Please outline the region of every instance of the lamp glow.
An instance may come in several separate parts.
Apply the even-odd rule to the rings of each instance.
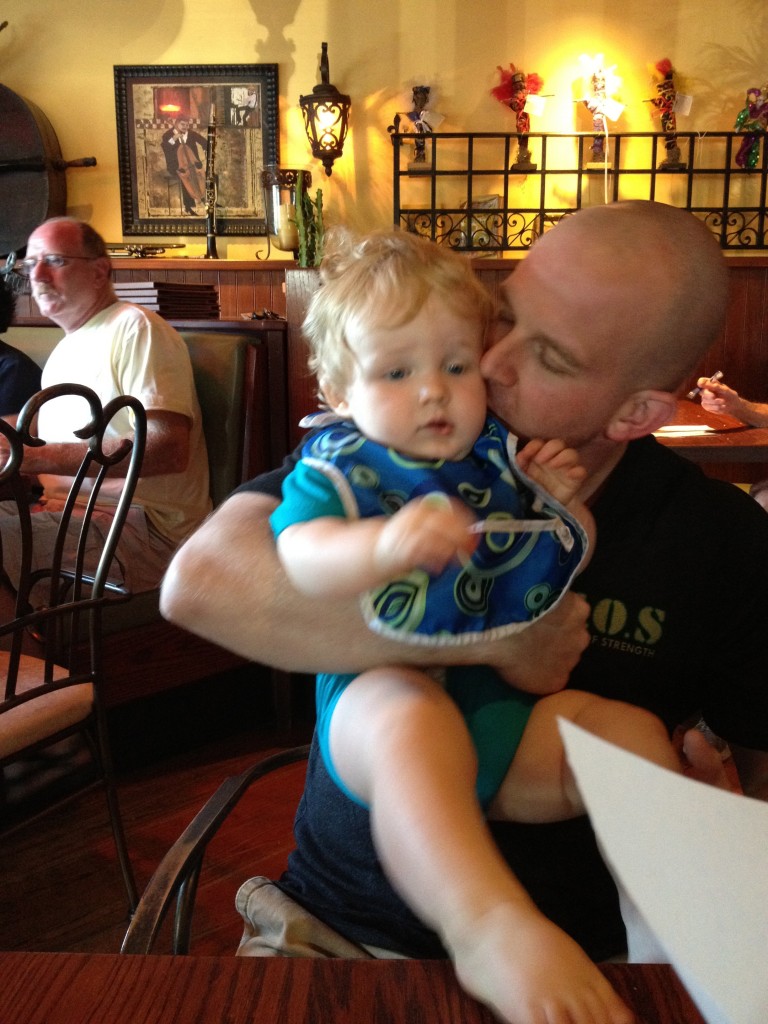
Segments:
[[[311,94],[301,96],[299,100],[308,137],[314,157],[322,162],[327,176],[331,175],[333,162],[341,156],[348,129],[351,100],[348,95],[341,94],[337,88],[329,82],[329,69],[327,51],[327,43],[323,42],[320,65],[321,83],[315,86]]]

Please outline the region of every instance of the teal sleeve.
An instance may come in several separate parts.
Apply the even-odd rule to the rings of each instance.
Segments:
[[[276,537],[288,526],[328,516],[347,518],[340,498],[331,480],[325,475],[305,463],[300,461],[282,483],[282,501],[270,518],[271,527]]]

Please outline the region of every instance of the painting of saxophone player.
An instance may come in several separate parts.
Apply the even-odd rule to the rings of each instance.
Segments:
[[[161,144],[165,157],[168,174],[179,181],[184,210],[187,215],[193,216],[202,215],[197,206],[205,201],[205,163],[206,139],[191,128],[188,116],[182,116],[174,120],[171,128],[163,134]]]

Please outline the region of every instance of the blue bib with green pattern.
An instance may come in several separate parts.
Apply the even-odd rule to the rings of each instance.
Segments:
[[[372,629],[405,641],[428,644],[457,644],[504,635],[519,630],[556,604],[577,572],[586,551],[587,537],[574,517],[517,467],[514,455],[515,438],[491,416],[469,455],[459,462],[414,460],[365,438],[351,422],[336,422],[312,435],[303,446],[302,461],[332,480],[349,519],[392,514],[412,499],[435,493],[461,499],[477,514],[478,546],[470,558],[434,576],[419,568],[364,595],[362,602],[365,617]]]

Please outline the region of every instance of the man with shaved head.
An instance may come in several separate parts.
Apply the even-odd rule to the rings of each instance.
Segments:
[[[392,662],[425,665],[441,660],[451,674],[464,664],[485,663],[513,684],[543,677],[648,709],[672,731],[684,730],[684,750],[697,776],[710,782],[716,773],[713,752],[691,724],[701,719],[729,742],[746,791],[768,795],[768,709],[764,641],[768,609],[768,517],[733,485],[711,480],[649,435],[672,417],[684,381],[723,326],[728,278],[721,252],[706,227],[688,212],[653,202],[628,202],[580,211],[541,237],[503,285],[498,325],[482,364],[492,409],[520,438],[558,437],[577,450],[587,474],[580,496],[589,503],[597,524],[596,552],[565,603],[521,634],[499,641],[446,649],[399,645],[366,629],[356,601],[316,603],[292,590],[279,567],[267,518],[279,500],[283,470],[242,487],[186,543],[172,561],[163,589],[163,610],[172,620],[251,659],[298,671],[358,671]],[[423,819],[408,819],[403,848],[394,850],[367,811],[347,798],[329,777],[314,747],[295,827],[296,847],[278,884],[257,878],[244,883],[237,901],[246,923],[241,952],[346,955],[451,956],[462,984],[510,1024],[628,1022],[631,1016],[604,988],[586,954],[597,960],[621,951],[624,937],[615,889],[603,865],[586,818],[548,825],[487,825],[475,814],[474,855],[461,860],[462,836],[452,842],[440,833],[440,799],[426,792]],[[411,857],[421,868],[416,882],[396,892],[391,883],[391,857]]]

